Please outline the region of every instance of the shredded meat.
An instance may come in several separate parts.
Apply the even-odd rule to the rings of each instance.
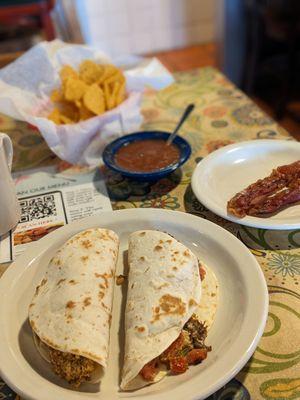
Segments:
[[[207,353],[211,350],[211,346],[204,345],[207,334],[207,328],[204,323],[200,322],[194,313],[188,321],[177,339],[158,357],[152,360],[144,366],[140,372],[140,374],[146,381],[153,382],[159,370],[159,363],[165,364],[172,374],[179,374],[183,373],[187,370],[189,365],[194,365],[199,363],[207,357]]]
[[[191,318],[188,320],[183,329],[188,333],[193,346],[193,348],[200,349],[206,349],[207,351],[211,351],[211,346],[206,346],[205,344],[205,340],[207,336],[207,328],[205,324],[205,323],[198,321],[198,320],[195,314],[193,314]]]
[[[258,216],[262,214],[274,213],[285,206],[296,202],[300,200],[300,160],[293,163],[279,167],[273,170],[269,176],[254,183],[235,195],[232,199],[228,201],[227,208],[228,212],[236,216],[241,218],[247,215]]]
[[[49,351],[49,356],[52,367],[54,372],[60,377],[67,381],[75,387],[79,387],[82,383],[91,379],[91,375],[94,371],[97,364],[92,360],[88,359],[85,357],[64,352],[48,347]]]

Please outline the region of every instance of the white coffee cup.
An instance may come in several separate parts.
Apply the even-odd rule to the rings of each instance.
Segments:
[[[20,218],[20,211],[19,204],[18,200],[16,196],[15,185],[11,175],[11,170],[13,154],[13,146],[11,140],[8,135],[0,132],[0,236],[7,233],[16,226]]]

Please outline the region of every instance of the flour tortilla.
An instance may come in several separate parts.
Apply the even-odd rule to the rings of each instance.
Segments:
[[[166,233],[155,231],[147,230],[133,233],[129,239],[129,250],[128,254],[129,264],[128,290],[125,317],[125,355],[121,386],[122,390],[134,390],[150,384],[138,374],[144,365],[162,353],[176,340],[185,324],[195,312],[203,321],[207,321],[208,327],[212,324],[216,308],[217,296],[217,287],[215,275],[206,266],[206,282],[203,286],[204,294],[201,285],[197,258],[188,248]],[[153,383],[159,381],[167,374],[167,370],[160,370]],[[213,299],[212,304],[209,299]]]
[[[57,350],[83,356],[96,362],[98,366],[92,380],[94,382],[99,381],[102,373],[107,364],[109,341],[109,335],[115,271],[118,253],[119,240],[117,235],[113,231],[99,228],[85,230],[72,237],[59,249],[49,263],[43,280],[37,288],[29,308],[29,321],[35,336],[35,342],[42,356],[49,361],[45,344]]]
[[[195,312],[196,315],[199,321],[205,322],[208,332],[212,326],[215,319],[219,298],[219,288],[217,279],[214,273],[208,266],[201,262],[202,267],[206,273],[204,278],[201,283],[202,287],[202,294],[200,303]]]

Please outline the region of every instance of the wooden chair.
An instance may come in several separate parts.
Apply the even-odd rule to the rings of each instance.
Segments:
[[[55,37],[55,33],[53,25],[50,14],[51,11],[54,6],[55,2],[54,0],[10,0],[12,1],[4,0],[0,0],[0,24],[16,26],[21,23],[25,19],[29,17],[34,17],[38,22],[39,26],[44,33],[46,40],[53,40]]]
[[[248,94],[253,94],[256,80],[259,74],[267,64],[270,72],[275,75],[278,82],[275,109],[275,114],[278,119],[282,118],[285,112],[288,102],[292,99],[292,95],[299,65],[300,17],[300,0],[247,0],[246,16],[248,37],[247,54],[247,59],[245,65],[245,78],[243,88]],[[281,59],[286,66],[286,71],[284,74],[277,68]]]

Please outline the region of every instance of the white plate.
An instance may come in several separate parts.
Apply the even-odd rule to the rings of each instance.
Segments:
[[[254,141],[242,142],[226,146],[210,154],[201,161],[196,167],[192,177],[192,189],[199,201],[210,210],[216,214],[226,219],[243,225],[268,229],[281,229],[283,230],[300,228],[300,204],[292,205],[276,214],[269,217],[261,218],[249,216],[242,218],[238,218],[227,213],[227,202],[237,193],[256,181],[269,175],[274,168],[300,160],[300,143],[294,141],[272,140],[252,140]]]
[[[254,351],[263,332],[267,316],[268,302],[267,288],[263,274],[255,258],[239,240],[222,228],[201,218],[179,212],[150,209],[137,209],[102,213],[68,225],[57,230],[35,243],[12,264],[0,280],[1,299],[0,304],[0,372],[6,382],[22,397],[33,400],[52,400],[119,399],[130,398],[154,400],[185,399],[203,399],[220,388],[240,370]],[[101,392],[97,386],[85,384],[80,392],[72,390],[51,372],[49,364],[42,360],[34,346],[27,318],[29,304],[37,285],[44,274],[48,262],[56,250],[71,236],[84,229],[98,226],[112,229],[118,233],[121,241],[117,275],[123,271],[123,253],[128,247],[128,235],[135,230],[146,229],[160,229],[168,232],[188,246],[201,259],[212,268],[218,279],[220,287],[220,300],[215,321],[206,341],[214,348],[206,360],[200,365],[191,367],[185,374],[166,378],[161,382],[131,393],[119,392],[119,369],[121,365],[119,350],[121,309],[124,302],[120,286],[115,286],[115,292],[111,336],[109,365],[101,385]],[[123,338],[123,332],[121,328],[120,334]]]

